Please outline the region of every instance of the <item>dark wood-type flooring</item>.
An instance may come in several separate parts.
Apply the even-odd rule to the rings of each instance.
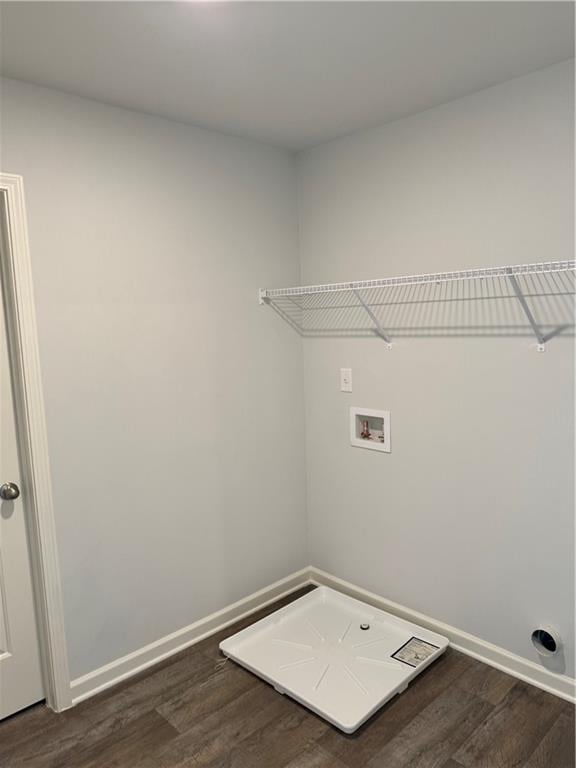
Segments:
[[[353,735],[344,734],[232,662],[223,663],[217,644],[225,637],[289,601],[300,593],[203,641],[143,673],[57,716],[40,704],[0,723],[0,767],[14,768],[575,768],[573,706],[451,649]]]

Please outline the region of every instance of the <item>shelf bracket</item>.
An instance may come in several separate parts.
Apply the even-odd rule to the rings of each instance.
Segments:
[[[358,291],[354,290],[353,292],[356,296],[362,306],[365,310],[375,326],[374,330],[376,334],[382,338],[386,343],[389,349],[392,347],[392,342],[390,338],[381,326],[377,318],[371,309],[366,303],[363,299]]]
[[[268,295],[268,293],[266,289],[259,289],[258,295],[259,297],[259,304],[262,305],[270,302]]]
[[[547,339],[542,333],[522,292],[522,290],[514,274],[510,271],[507,276],[525,314],[537,340],[537,348],[539,352],[544,352]]]

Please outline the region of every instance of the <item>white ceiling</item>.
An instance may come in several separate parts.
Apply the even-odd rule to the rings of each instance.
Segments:
[[[1,4],[2,74],[107,102],[297,149],[404,116],[573,56],[573,3],[561,2],[274,2],[263,3],[155,2],[14,2]]]

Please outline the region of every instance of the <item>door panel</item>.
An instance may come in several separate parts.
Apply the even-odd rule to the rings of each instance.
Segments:
[[[0,485],[9,482],[16,483],[22,493],[14,500],[0,500],[0,719],[44,698],[42,680],[37,625],[35,616],[28,536],[26,527],[25,506],[26,490],[23,486],[19,465],[16,430],[3,299],[0,291]],[[6,220],[2,217],[0,226],[4,227]],[[8,238],[2,237],[3,244]]]

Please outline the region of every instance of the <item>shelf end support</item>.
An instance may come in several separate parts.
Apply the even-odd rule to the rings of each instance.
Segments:
[[[537,349],[540,353],[545,351],[546,338],[542,333],[522,292],[522,290],[514,274],[510,271],[508,275],[508,278],[516,296],[517,297],[537,340]]]
[[[354,290],[353,292],[356,296],[362,306],[365,310],[375,326],[374,330],[376,334],[382,338],[386,343],[389,350],[392,346],[392,341],[381,326],[377,318],[374,313],[364,300],[358,291]]]

